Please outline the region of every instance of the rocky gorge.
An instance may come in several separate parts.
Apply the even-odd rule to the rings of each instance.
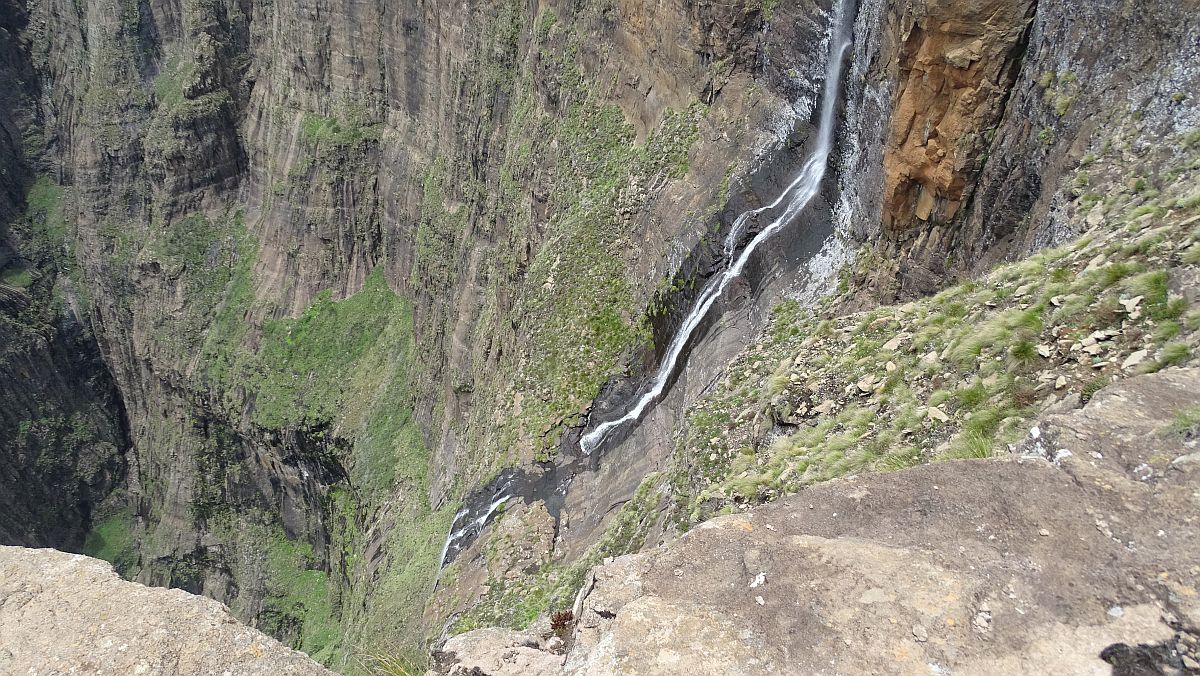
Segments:
[[[872,671],[847,655],[894,654],[886,672],[939,668],[960,671],[1174,673],[1197,668],[1196,436],[1200,329],[1200,5],[1194,1],[898,0],[378,3],[337,0],[0,0],[0,544],[55,548],[108,560],[126,579],[212,598],[242,621],[341,672],[670,673],[710,666],[713,673]],[[770,208],[816,156],[821,170],[802,209]],[[781,222],[696,315],[711,283],[775,221]],[[614,432],[588,437],[650,392],[645,408]],[[803,610],[766,614],[775,584]],[[708,617],[715,633],[692,640],[688,617]],[[1089,573],[1097,560],[1128,575]]]

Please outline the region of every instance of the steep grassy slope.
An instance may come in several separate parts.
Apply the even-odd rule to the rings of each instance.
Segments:
[[[1116,379],[1196,362],[1200,357],[1200,138],[1194,131],[1145,147],[1135,123],[1125,122],[1093,140],[1094,150],[1080,164],[1071,188],[1070,212],[1086,232],[1081,238],[913,302],[845,315],[804,308],[791,301],[777,306],[765,334],[733,361],[716,388],[692,408],[677,441],[669,484],[677,520],[684,525],[774,499],[811,484],[854,473],[892,470],[941,459],[990,457],[1002,453],[1029,433],[1029,422],[1048,408],[1076,406]],[[873,267],[872,253],[865,251],[855,265],[862,269]],[[842,299],[832,296],[823,301],[835,308]]]

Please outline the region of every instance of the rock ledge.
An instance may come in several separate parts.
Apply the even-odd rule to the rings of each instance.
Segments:
[[[276,674],[319,675],[331,673],[303,654],[293,650],[234,619],[223,604],[182,591],[148,587],[121,579],[107,563],[87,557],[53,550],[0,546],[0,673],[58,674],[69,673],[114,674]]]

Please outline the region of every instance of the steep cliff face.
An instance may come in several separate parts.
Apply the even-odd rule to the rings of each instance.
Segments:
[[[79,315],[79,290],[71,274],[76,269],[66,247],[70,228],[65,216],[72,198],[47,179],[34,180],[34,169],[24,149],[37,138],[36,113],[30,102],[38,97],[40,81],[18,38],[29,19],[23,8],[8,2],[0,7],[0,80],[6,83],[0,95],[0,336],[0,511],[0,542],[76,549],[83,546],[86,533],[105,515],[103,502],[124,478],[126,441],[119,397],[90,331]]]
[[[883,230],[890,235],[927,221],[948,222],[957,214],[981,151],[986,146],[985,131],[994,127],[1007,100],[1034,3],[1005,1],[968,3],[956,2],[924,3],[899,16],[894,30],[899,42],[893,61],[896,92],[884,151]]]
[[[458,496],[502,466],[555,455],[562,432],[578,422],[603,382],[629,364],[650,335],[647,306],[690,249],[705,236],[735,174],[741,174],[812,108],[828,7],[694,4],[528,5],[502,2],[365,7],[354,3],[37,2],[20,9],[30,20],[11,31],[37,80],[18,125],[30,138],[23,152],[74,196],[66,212],[82,288],[80,304],[118,388],[132,443],[126,498],[114,500],[110,527],[134,525],[129,572],[144,582],[181,587],[213,597],[327,662],[346,664],[368,639],[402,650],[421,639],[420,612]]]
[[[935,289],[951,276],[977,273],[1001,260],[1023,256],[1040,247],[1056,244],[1080,233],[1069,204],[1087,185],[1074,183],[1088,156],[1094,156],[1125,118],[1136,117],[1140,134],[1138,155],[1156,139],[1177,137],[1196,127],[1196,113],[1188,92],[1194,88],[1196,47],[1195,3],[1093,3],[1084,8],[1056,2],[1009,2],[923,3],[883,10],[883,15],[894,27],[873,56],[872,79],[880,78],[879,93],[889,101],[887,129],[881,150],[883,199],[879,229],[873,236],[879,266],[868,280],[877,298],[908,297]]]

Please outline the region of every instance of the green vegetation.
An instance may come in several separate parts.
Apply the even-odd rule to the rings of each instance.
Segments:
[[[334,490],[326,503],[332,532],[331,551],[345,564],[347,579],[325,580],[323,572],[311,570],[307,547],[275,536],[270,537],[272,606],[281,627],[298,624],[305,629],[292,643],[332,665],[362,661],[385,644],[388,654],[418,658],[423,637],[417,630],[425,599],[438,570],[438,555],[456,507],[451,504],[435,512],[428,501],[429,455],[413,416],[411,383],[414,359],[411,306],[389,289],[380,267],[372,272],[358,293],[336,302],[328,291],[318,294],[311,306],[297,318],[266,321],[255,350],[247,350],[248,331],[241,319],[253,300],[248,266],[231,280],[203,348],[208,378],[225,396],[231,412],[241,409],[245,397],[254,402],[250,417],[263,429],[289,429],[311,436],[312,461],[325,465],[336,463],[349,470],[348,486]],[[364,518],[371,513],[391,524],[381,550],[386,557],[373,563],[373,575],[366,574]],[[345,446],[336,445],[325,430],[335,427]],[[406,496],[401,502],[388,502],[395,490]],[[305,596],[312,588],[320,591],[318,599]]]
[[[247,275],[256,252],[255,243],[247,235],[241,210],[214,220],[202,214],[189,215],[157,230],[146,244],[143,255],[153,256],[162,266],[168,278],[178,279],[183,291],[184,305],[176,311],[161,316],[153,339],[167,346],[176,354],[187,355],[201,346],[205,332],[232,282]]]
[[[305,113],[302,123],[302,132],[305,139],[313,145],[330,147],[353,146],[369,141],[378,141],[381,129],[380,125],[368,122],[363,113],[353,114],[344,119],[318,116],[311,113]]]
[[[27,212],[27,222],[34,236],[43,242],[47,248],[59,250],[67,240],[69,234],[62,203],[63,189],[46,176],[40,174],[26,194]]]
[[[136,562],[134,544],[134,520],[131,510],[121,510],[99,520],[88,534],[81,552],[96,559],[108,561],[118,573],[124,575],[128,573]]]
[[[33,274],[26,268],[8,267],[0,275],[0,282],[16,288],[28,288],[33,282]]]
[[[285,635],[299,625],[299,635],[293,645],[321,663],[331,664],[338,653],[340,634],[339,627],[334,616],[329,579],[327,573],[315,569],[311,544],[289,541],[281,532],[271,534],[266,551],[266,564],[268,576],[268,595],[260,620],[268,631],[277,635]]]
[[[1177,412],[1170,424],[1166,427],[1165,432],[1170,435],[1189,437],[1196,437],[1200,436],[1200,406],[1193,406]]]

